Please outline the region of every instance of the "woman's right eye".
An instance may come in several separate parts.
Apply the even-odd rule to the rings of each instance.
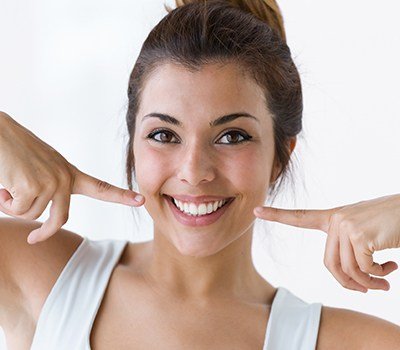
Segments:
[[[178,143],[176,142],[169,142],[170,140],[168,136],[168,135],[174,137],[175,137],[173,133],[167,130],[163,129],[159,129],[154,131],[147,136],[147,138],[160,143]],[[167,135],[167,137],[164,137],[160,136],[160,140],[159,140],[154,137],[159,135]]]

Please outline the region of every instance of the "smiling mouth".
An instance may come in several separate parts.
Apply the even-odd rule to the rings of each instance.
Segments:
[[[178,210],[187,215],[194,216],[206,216],[214,213],[218,211],[222,208],[231,203],[235,198],[236,197],[227,198],[225,203],[220,207],[216,210],[211,212],[212,213],[201,215],[193,215],[183,211],[176,205],[172,197],[167,195],[164,195]]]

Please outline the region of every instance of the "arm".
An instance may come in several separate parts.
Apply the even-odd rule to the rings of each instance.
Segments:
[[[82,194],[96,199],[133,206],[139,206],[143,204],[144,200],[143,196],[137,200],[137,193],[117,187],[84,173],[71,164],[57,151],[14,120],[7,114],[0,112],[0,184],[5,188],[0,190],[0,211],[10,216],[27,220],[37,220],[51,201],[50,216],[43,224],[30,233],[28,242],[32,244],[46,240],[57,232],[68,221],[70,203],[72,194]]]
[[[72,232],[62,229],[49,239],[39,244],[33,245],[28,244],[26,240],[29,233],[34,229],[40,227],[41,222],[10,218],[0,218],[0,325],[4,330],[6,334],[17,331],[17,327],[23,325],[23,321],[34,320],[38,317],[44,302],[56,280],[67,262],[81,242],[82,237]]]
[[[317,344],[317,350],[353,349],[368,350],[393,350],[400,349],[400,327],[395,324],[371,315],[345,309],[326,307],[322,306],[320,326]]]

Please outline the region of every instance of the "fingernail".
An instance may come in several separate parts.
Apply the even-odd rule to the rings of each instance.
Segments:
[[[29,235],[27,239],[27,241],[29,244],[33,244],[37,242],[35,235]]]
[[[140,202],[145,198],[141,195],[136,195],[134,199],[136,202]]]
[[[264,211],[263,210],[261,207],[257,207],[256,209],[255,207],[255,213],[260,214]]]

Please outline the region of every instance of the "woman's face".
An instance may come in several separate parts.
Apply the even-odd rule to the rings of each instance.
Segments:
[[[231,64],[223,66],[207,65],[197,72],[191,72],[180,66],[168,63],[161,66],[152,74],[144,86],[137,118],[133,150],[135,157],[136,178],[140,191],[146,198],[145,207],[154,221],[154,234],[162,234],[182,255],[199,256],[206,256],[216,253],[251,230],[255,219],[253,208],[264,204],[273,166],[274,156],[274,142],[271,116],[266,108],[262,91],[252,80],[243,75],[237,67]],[[216,221],[206,224],[200,220],[190,224],[178,220],[168,197],[176,195],[231,197],[235,199],[225,208],[223,213]],[[240,117],[226,123],[210,126],[218,117],[238,113],[246,113],[254,117]],[[174,124],[163,121],[157,117],[147,116],[152,113],[165,114],[178,120]],[[183,214],[189,220],[195,220],[193,216]],[[246,142],[247,135],[252,137]],[[158,133],[152,133],[157,129]]]

